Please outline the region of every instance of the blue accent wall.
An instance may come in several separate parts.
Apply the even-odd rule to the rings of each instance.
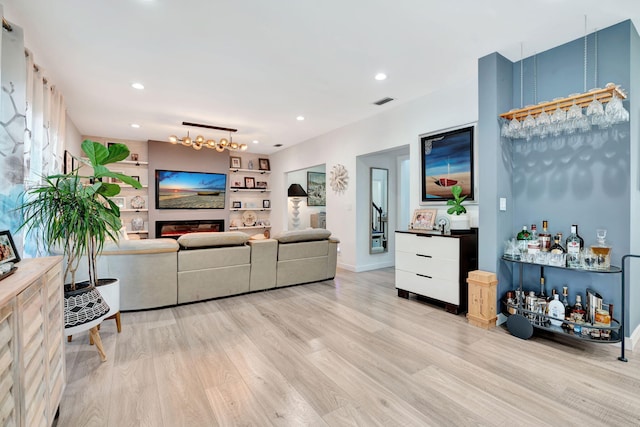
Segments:
[[[522,60],[523,97],[521,101],[521,61],[513,63],[495,54],[479,59],[479,176],[481,196],[480,213],[480,269],[499,272],[499,297],[517,285],[518,267],[499,261],[506,240],[514,236],[523,225],[536,224],[541,231],[542,220],[549,220],[549,233],[563,232],[563,241],[568,236],[571,224],[577,224],[586,246],[594,244],[596,228],[608,229],[607,240],[613,247],[612,264],[619,265],[622,255],[630,251],[630,142],[630,123],[621,124],[609,129],[552,137],[510,141],[500,137],[498,115],[508,110],[584,91],[584,37]],[[631,60],[632,42],[638,45],[637,34],[629,20],[597,32],[597,85],[595,80],[596,34],[587,35],[587,90],[613,82],[622,86],[631,95]],[[602,294],[606,302],[612,302],[617,307],[615,315],[620,316],[620,275],[608,274],[576,273],[545,267],[546,291],[568,285],[572,304],[577,292],[583,295],[588,287]],[[525,267],[525,288],[539,290],[540,269],[535,267]],[[634,312],[630,317],[628,308],[626,336],[640,323],[640,314]],[[498,197],[507,197],[507,212],[498,211]],[[631,101],[625,101],[624,106],[629,110]]]

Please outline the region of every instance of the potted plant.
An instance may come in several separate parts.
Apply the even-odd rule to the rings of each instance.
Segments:
[[[451,187],[451,192],[454,198],[447,201],[447,205],[451,207],[447,208],[447,212],[450,216],[450,229],[456,230],[469,229],[469,220],[466,208],[461,204],[468,196],[461,196],[462,192],[462,187],[459,185],[455,185]]]
[[[36,233],[36,241],[50,251],[55,248],[64,252],[66,264],[63,277],[68,278],[71,282],[65,285],[65,328],[77,326],[91,321],[104,315],[109,309],[105,302],[94,300],[100,297],[95,287],[98,283],[97,256],[108,239],[116,240],[121,226],[119,207],[109,198],[118,195],[121,189],[118,183],[106,182],[106,178],[112,178],[141,189],[141,184],[136,180],[126,175],[110,171],[105,165],[126,159],[129,154],[129,150],[126,145],[118,143],[106,147],[97,142],[86,140],[82,144],[82,150],[86,157],[77,159],[84,167],[77,168],[69,173],[45,176],[43,184],[26,192],[23,203],[18,209],[22,210],[23,222],[19,229],[24,228],[27,233]],[[88,280],[79,284],[76,280],[76,272],[83,257],[88,264]],[[88,312],[79,314],[80,308],[72,306],[78,301],[90,308]],[[80,170],[90,168],[89,175],[80,175]]]

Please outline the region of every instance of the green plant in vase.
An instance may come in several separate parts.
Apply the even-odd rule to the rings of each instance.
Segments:
[[[447,209],[447,213],[451,215],[456,214],[454,215],[459,215],[463,214],[467,212],[466,208],[461,204],[468,196],[461,196],[462,192],[462,187],[459,185],[455,185],[451,187],[451,192],[454,198],[447,201],[447,205],[452,207]]]
[[[23,204],[18,208],[22,211],[23,219],[20,229],[25,229],[27,233],[35,233],[36,241],[50,251],[55,248],[63,251],[66,259],[64,277],[70,277],[70,283],[65,285],[65,297],[80,290],[76,278],[76,272],[83,257],[87,259],[89,276],[85,290],[94,290],[98,282],[97,265],[97,256],[108,239],[117,240],[118,232],[122,226],[119,207],[109,198],[120,193],[120,184],[105,181],[111,177],[137,188],[141,188],[141,184],[130,176],[110,171],[106,165],[126,159],[130,152],[125,144],[116,143],[106,147],[96,141],[84,140],[81,147],[87,158],[76,158],[84,167],[77,168],[69,173],[46,176],[41,185],[26,191]],[[75,324],[69,323],[65,309],[65,327]],[[89,175],[81,175],[80,170],[89,170]]]

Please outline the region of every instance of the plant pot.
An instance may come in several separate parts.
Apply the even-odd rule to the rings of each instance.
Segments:
[[[109,317],[119,312],[120,310],[120,290],[119,279],[98,279],[97,289],[103,297],[110,309],[106,316]]]
[[[464,213],[465,214],[457,215],[453,214],[453,215],[449,214],[450,224],[450,230],[466,230],[470,229],[470,220],[468,214]]]
[[[71,285],[67,284],[64,285],[64,317],[65,329],[80,326],[94,321],[105,316],[109,311],[109,307],[102,296],[96,288],[87,282],[76,283],[76,289],[71,291]]]

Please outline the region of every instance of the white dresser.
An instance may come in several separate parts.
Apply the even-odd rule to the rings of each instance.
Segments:
[[[398,296],[408,298],[410,293],[425,297],[438,303],[444,304],[445,310],[455,314],[466,311],[468,298],[466,279],[468,271],[477,270],[477,228],[458,232],[452,235],[443,235],[439,233],[399,231],[395,232],[395,257],[396,287],[398,291]]]

